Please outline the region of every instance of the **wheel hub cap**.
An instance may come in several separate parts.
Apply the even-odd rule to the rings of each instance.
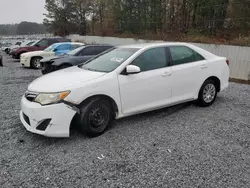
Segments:
[[[108,118],[108,113],[106,108],[102,106],[99,106],[93,109],[92,110],[89,116],[89,121],[92,127],[95,128],[101,127],[101,126],[105,124]]]
[[[216,93],[216,89],[214,85],[213,84],[210,84],[206,85],[206,86],[203,91],[203,98],[206,103],[209,103],[213,101],[215,97]]]

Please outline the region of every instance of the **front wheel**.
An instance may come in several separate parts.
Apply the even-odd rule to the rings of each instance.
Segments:
[[[206,80],[202,86],[200,90],[198,100],[198,104],[203,107],[207,107],[213,104],[216,99],[217,95],[217,90],[215,82],[212,80]]]
[[[113,118],[112,113],[112,106],[108,100],[100,98],[94,98],[87,102],[86,104],[82,105],[81,112],[79,119],[79,127],[81,131],[85,132],[88,136],[93,137],[98,136],[104,133],[107,128],[110,124]]]
[[[40,60],[43,58],[39,57],[35,57],[31,59],[31,68],[35,69],[39,69],[40,67]]]

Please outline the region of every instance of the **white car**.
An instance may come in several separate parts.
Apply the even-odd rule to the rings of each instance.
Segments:
[[[10,52],[8,53],[12,54],[11,53],[19,48],[27,46],[29,46],[35,42],[36,41],[23,41],[20,45],[20,46],[17,45],[10,47]]]
[[[57,43],[53,44],[47,48],[42,51],[34,51],[21,54],[20,60],[20,64],[25,67],[30,67],[36,69],[40,68],[40,60],[44,58],[49,57],[55,56],[67,53],[75,49],[84,45],[83,43],[71,42],[60,42],[62,43]]]
[[[101,54],[83,64],[49,74],[41,77],[31,83],[21,101],[20,119],[27,130],[31,132],[50,137],[68,137],[70,134],[70,127],[74,119],[78,123],[81,130],[92,136],[97,136],[103,133],[107,128],[113,118],[117,119],[136,114],[166,107],[189,101],[197,101],[202,106],[210,106],[216,99],[217,93],[227,88],[229,84],[229,61],[224,57],[219,57],[191,44],[183,43],[159,43],[155,44],[140,44],[116,47]]]

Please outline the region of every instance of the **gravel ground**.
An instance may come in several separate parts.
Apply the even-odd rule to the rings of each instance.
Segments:
[[[220,93],[215,104],[208,108],[200,108],[191,103],[131,117],[114,122],[112,128],[100,137],[91,139],[75,131],[70,139],[59,139],[47,138],[27,132],[20,122],[18,113],[20,109],[20,99],[30,82],[41,75],[40,71],[21,68],[19,63],[4,55],[4,67],[0,67],[0,103],[1,107],[0,120],[0,184],[2,188],[21,187],[27,188],[32,187],[63,187],[67,188],[92,187],[110,188],[135,187],[149,188],[162,187],[183,187],[218,188],[227,187],[250,188],[250,86],[232,83],[227,91]]]

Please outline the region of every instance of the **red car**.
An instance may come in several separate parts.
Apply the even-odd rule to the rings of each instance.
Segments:
[[[70,39],[58,38],[43,38],[34,45],[32,46],[23,47],[16,49],[18,50],[13,51],[12,56],[15,59],[20,59],[21,54],[28,52],[34,51],[38,51],[43,50],[49,46],[55,43],[62,42],[71,42],[71,40]]]

